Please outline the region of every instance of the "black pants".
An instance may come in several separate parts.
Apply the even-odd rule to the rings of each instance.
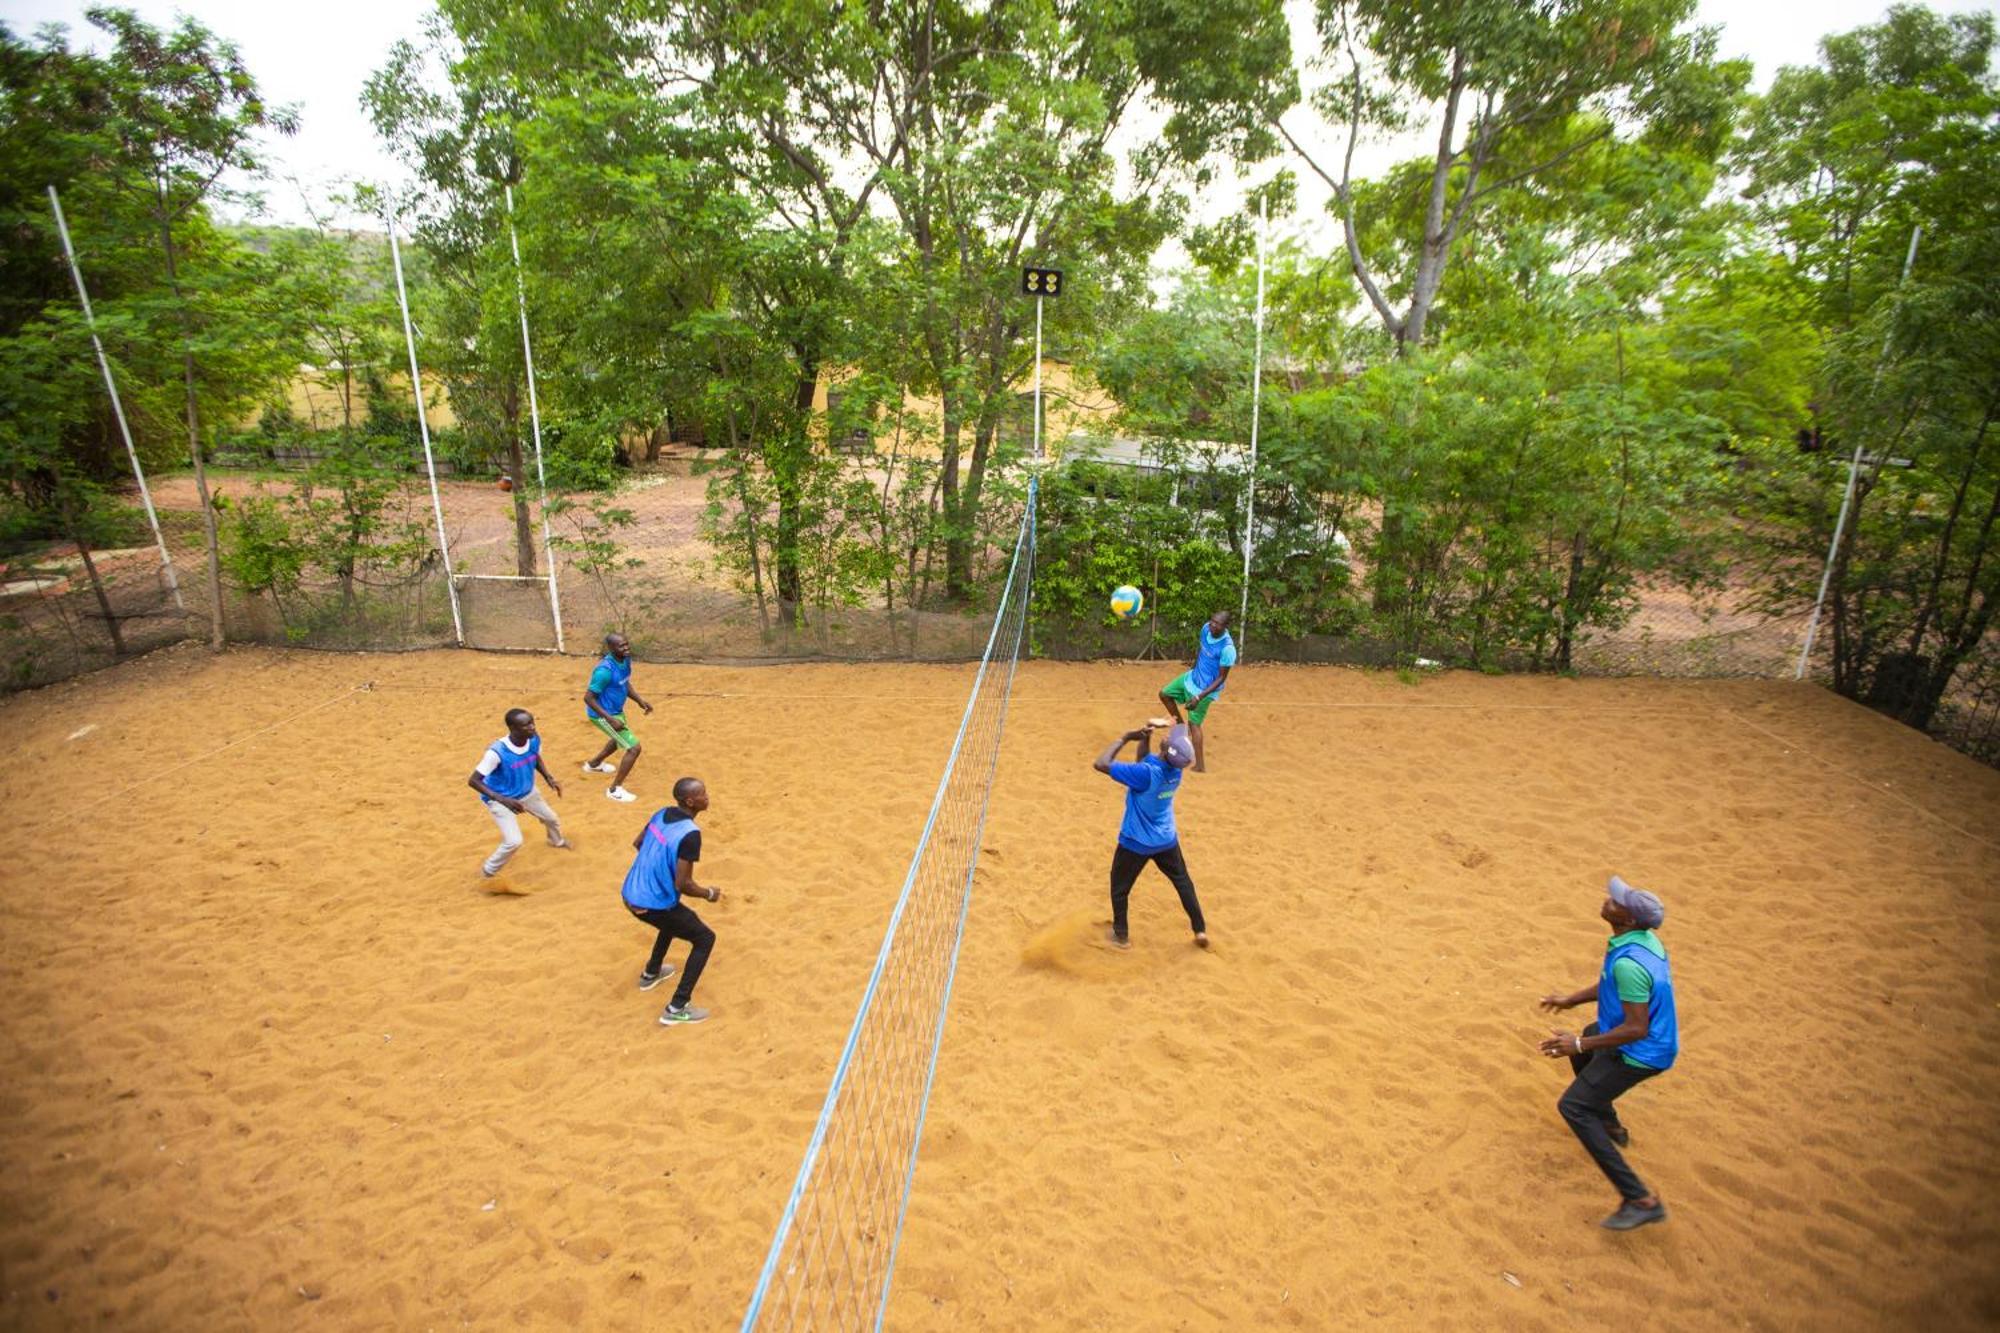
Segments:
[[[1575,1079],[1557,1102],[1559,1113],[1625,1201],[1645,1198],[1651,1193],[1628,1165],[1609,1131],[1620,1124],[1614,1104],[1616,1098],[1662,1070],[1628,1064],[1614,1047],[1569,1057]],[[1600,1028],[1594,1022],[1583,1029],[1583,1036],[1597,1035]]]
[[[1110,883],[1114,933],[1123,940],[1128,934],[1128,899],[1139,873],[1149,861],[1159,868],[1174,885],[1194,933],[1205,933],[1204,918],[1179,845],[1148,855],[1132,851],[1121,845],[1116,848],[1110,872]]]
[[[687,1004],[713,949],[716,937],[714,933],[684,901],[669,909],[641,910],[628,907],[634,917],[657,930],[658,934],[644,970],[656,974],[660,969],[671,941],[676,938],[688,940],[692,948],[671,1001],[676,1007]]]

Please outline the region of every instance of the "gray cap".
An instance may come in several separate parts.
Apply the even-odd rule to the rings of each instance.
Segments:
[[[1607,889],[1610,898],[1628,911],[1640,927],[1655,930],[1663,924],[1665,913],[1661,900],[1653,893],[1633,887],[1614,874],[1610,877]]]
[[[1191,740],[1185,725],[1175,725],[1168,733],[1163,750],[1163,756],[1168,764],[1177,769],[1185,769],[1192,765],[1195,757]]]

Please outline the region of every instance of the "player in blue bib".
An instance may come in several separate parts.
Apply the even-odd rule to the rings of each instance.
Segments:
[[[1206,772],[1203,727],[1210,708],[1225,686],[1237,658],[1237,650],[1229,631],[1231,616],[1227,610],[1217,610],[1200,629],[1197,657],[1192,667],[1160,690],[1160,700],[1176,721],[1181,719],[1184,706],[1192,745],[1193,767],[1196,772]]]
[[[1173,805],[1185,769],[1193,762],[1193,750],[1182,728],[1174,727],[1163,737],[1157,754],[1147,754],[1149,739],[1160,724],[1151,724],[1118,737],[1094,762],[1094,767],[1126,787],[1126,805],[1111,868],[1110,883],[1113,918],[1110,940],[1115,947],[1128,949],[1128,898],[1140,872],[1149,862],[1161,870],[1175,887],[1194,934],[1195,944],[1207,948],[1205,921],[1179,845]],[[1117,762],[1117,754],[1128,742],[1137,744],[1138,762]]]
[[[674,938],[688,939],[692,947],[678,986],[658,1022],[670,1026],[700,1022],[708,1017],[708,1010],[691,1007],[692,994],[713,949],[716,935],[682,899],[693,895],[712,903],[720,901],[720,888],[696,884],[692,871],[702,852],[701,832],[694,820],[711,804],[703,782],[686,776],[674,785],[675,806],[657,811],[633,841],[636,856],[621,888],[623,906],[637,919],[659,932],[639,981],[640,991],[650,991],[675,971],[663,959]]]
[[[481,873],[490,878],[498,874],[524,842],[518,818],[523,813],[532,815],[544,823],[550,847],[572,848],[562,833],[558,816],[534,787],[537,773],[559,797],[562,789],[542,762],[540,740],[533,716],[525,709],[515,708],[504,714],[508,735],[490,744],[468,781],[501,831],[502,841],[484,863]]]
[[[649,715],[653,707],[631,687],[630,645],[624,635],[614,632],[604,638],[605,655],[594,668],[583,697],[588,721],[608,738],[601,751],[582,766],[586,772],[616,774],[605,795],[611,800],[628,803],[636,799],[623,785],[641,752],[640,743],[625,721],[624,710],[628,698]],[[614,749],[624,751],[615,771],[607,761]]]
[[[1604,1228],[1623,1231],[1666,1220],[1663,1202],[1631,1171],[1620,1150],[1630,1140],[1613,1104],[1616,1098],[1672,1067],[1678,1055],[1677,1013],[1666,951],[1655,932],[1664,922],[1664,909],[1657,895],[1633,887],[1614,874],[1599,914],[1612,930],[1598,982],[1570,994],[1549,994],[1540,1001],[1544,1010],[1554,1012],[1596,1000],[1598,1018],[1577,1034],[1556,1030],[1539,1047],[1547,1057],[1568,1057],[1575,1078],[1557,1103],[1560,1114],[1622,1197],[1621,1207],[1602,1222]]]

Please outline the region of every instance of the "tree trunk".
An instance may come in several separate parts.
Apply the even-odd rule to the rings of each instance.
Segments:
[[[190,453],[204,524],[211,627],[210,647],[219,652],[224,645],[224,621],[220,578],[218,525],[207,485],[200,440],[189,314],[185,297],[178,282],[176,259],[164,193],[159,193],[156,213],[170,287],[175,299],[182,328],[182,346],[186,416]]]
[[[801,354],[791,421],[787,425],[774,460],[769,453],[778,506],[773,578],[781,616],[788,625],[795,624],[803,603],[799,543],[801,526],[802,473],[810,465],[813,443],[810,433],[810,417],[820,368],[815,354]]]
[[[963,503],[962,499],[960,441],[964,427],[962,399],[957,388],[948,386],[943,392],[943,419],[940,439],[942,454],[939,480],[945,540],[947,597],[955,598],[962,595],[962,586],[957,573],[966,559],[966,541],[962,528]]]
[[[1583,586],[1586,567],[1587,540],[1584,531],[1578,531],[1572,538],[1569,566],[1564,597],[1559,605],[1560,619],[1555,647],[1554,664],[1559,672],[1571,671],[1576,627],[1575,622],[1575,609]]]
[[[117,618],[93,559],[73,502],[65,498],[63,512],[102,615],[113,647],[114,656],[120,658],[127,654]]]
[[[515,486],[509,496],[512,500],[517,554],[517,575],[533,578],[537,573],[535,548],[530,520],[530,509],[524,488],[524,454],[518,434],[510,433],[508,445],[510,473]]]

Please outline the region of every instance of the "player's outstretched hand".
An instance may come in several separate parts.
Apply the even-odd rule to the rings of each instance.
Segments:
[[[1573,1034],[1551,1028],[1551,1035],[1539,1043],[1539,1049],[1546,1057],[1557,1058],[1578,1054],[1578,1040]]]
[[[719,902],[722,895],[720,888],[715,886],[707,886],[706,891],[707,901],[714,903]]]
[[[649,715],[654,711],[651,704],[642,700],[640,704],[643,713]]]
[[[552,777],[546,779],[550,788],[559,798],[562,794],[562,788],[559,782]]]
[[[1546,1012],[1560,1012],[1571,1007],[1567,996],[1555,993],[1551,993],[1542,997],[1539,1002],[1540,1008]]]

